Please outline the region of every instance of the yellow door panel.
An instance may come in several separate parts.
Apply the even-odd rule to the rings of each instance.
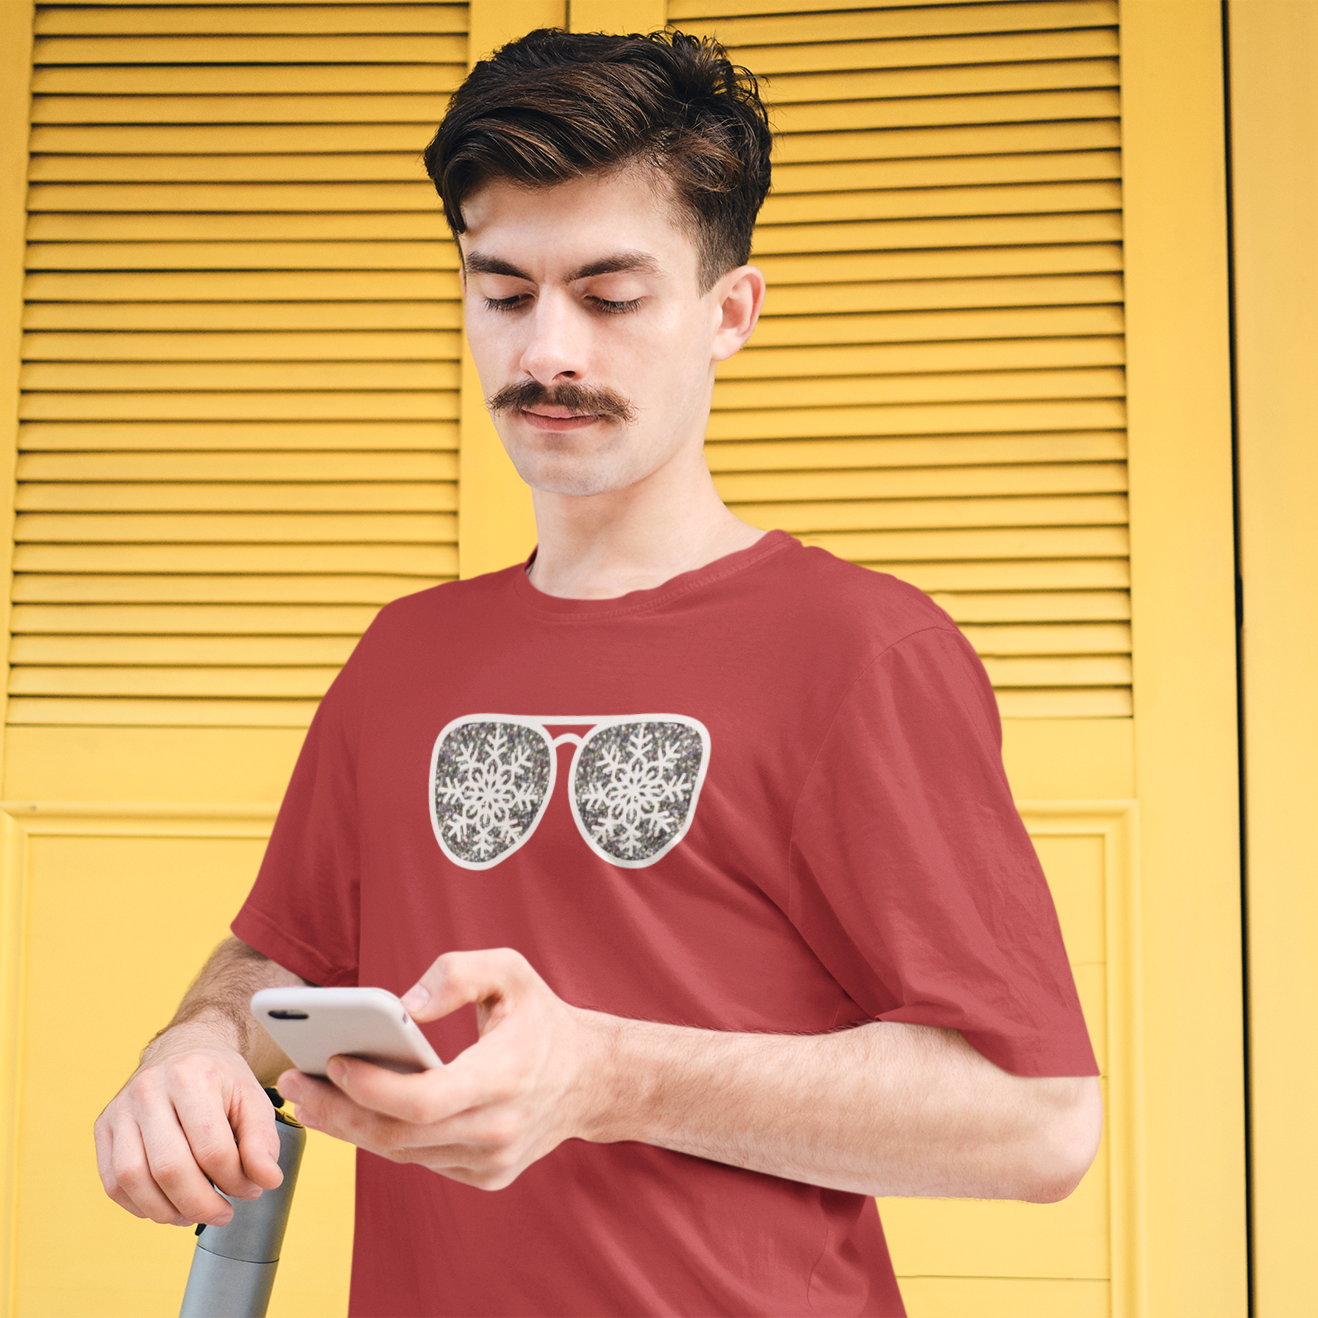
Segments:
[[[225,332],[254,331],[269,335],[273,350],[273,331],[311,331],[309,341],[340,333],[352,339],[355,356],[363,358],[375,355],[376,335],[347,334],[351,331],[387,331],[386,343],[413,344],[413,334],[429,342],[433,332],[460,329],[460,311],[455,301],[402,300],[395,302],[248,303],[244,302],[78,302],[29,304],[25,309],[24,326],[28,331],[96,331],[139,332],[160,331]],[[406,357],[411,350],[409,345],[400,355]],[[447,341],[439,336],[437,345]]]
[[[250,64],[212,67],[191,65],[103,66],[50,66],[33,70],[32,92],[44,98],[56,96],[83,98],[205,95],[228,96],[297,96],[303,94],[353,96],[379,93],[446,96],[456,89],[463,77],[462,65],[437,63],[378,64],[278,65]]]
[[[998,33],[964,36],[943,36],[931,39],[908,37],[892,40],[821,42],[817,33],[814,40],[758,46],[753,38],[739,34],[732,38],[718,26],[714,30],[733,53],[760,74],[774,80],[776,75],[824,70],[895,69],[972,66],[978,71],[1036,59],[1041,63],[1047,60],[1093,61],[1097,57],[1117,55],[1116,33],[1110,28],[1054,30],[1042,40],[1034,33]]]
[[[345,417],[364,420],[455,420],[458,412],[457,392],[412,390],[367,392],[224,391],[162,390],[155,392],[50,392],[26,394],[19,413],[22,420],[125,420],[144,421],[185,419],[234,421],[269,420],[337,420]]]
[[[456,498],[453,482],[362,482],[334,481],[222,483],[182,483],[163,480],[154,484],[125,481],[74,482],[49,481],[27,487],[22,493],[17,506],[23,511],[103,512],[239,510],[243,511],[316,512],[330,511],[397,512],[454,511]]]
[[[457,389],[456,362],[310,362],[290,361],[268,362],[28,362],[21,377],[23,387],[30,392],[152,391],[194,393],[213,391],[291,391],[364,390],[410,392]]]
[[[1037,372],[1045,369],[1123,365],[1125,341],[1109,332],[1080,337],[1038,334],[1034,337],[936,341],[928,342],[795,344],[791,346],[747,348],[730,360],[722,374],[720,398],[725,395],[727,382],[735,380],[863,375],[935,373],[947,379],[951,372],[1022,370]],[[856,338],[883,338],[886,333],[900,335],[904,327],[888,323],[878,333],[856,329]],[[823,337],[843,336],[850,327],[836,322],[822,321]],[[1040,329],[1038,321],[1048,316],[1020,316],[1020,328],[1027,334]],[[782,327],[764,320],[767,344]],[[783,338],[809,337],[791,324]],[[913,320],[927,321],[934,318],[908,312]],[[1107,318],[1101,330],[1113,329],[1112,318]]]
[[[1128,516],[1125,498],[1115,495],[1077,495],[1061,498],[1037,496],[1017,498],[928,499],[810,502],[804,499],[782,504],[737,503],[738,512],[754,525],[779,526],[794,532],[818,532],[855,529],[879,524],[888,529],[912,527],[1075,526],[1124,525]]]
[[[891,563],[876,561],[869,564],[877,570],[893,572],[930,593],[951,612],[975,608],[977,599],[994,600],[998,590],[1030,590],[1036,600],[1045,592],[1051,607],[1060,613],[1061,587],[1069,587],[1079,593],[1076,608],[1084,610],[1094,591],[1102,590],[1107,600],[1114,594],[1129,611],[1129,593],[1119,589],[1109,594],[1106,587],[1129,587],[1129,563],[1123,552],[1121,556],[1066,559],[1000,560],[984,559]],[[1065,598],[1073,598],[1068,590]],[[959,592],[948,596],[943,592]]]
[[[1000,529],[921,529],[862,532],[807,533],[800,537],[808,544],[818,544],[845,558],[867,563],[944,560],[1005,559],[1070,559],[1124,557],[1129,551],[1129,538],[1123,527],[1022,528],[1011,527]]]
[[[1121,247],[1113,242],[1061,244],[1035,244],[981,248],[891,252],[875,251],[771,255],[757,254],[755,260],[766,272],[772,290],[780,286],[823,283],[843,285],[872,280],[938,279],[1115,271],[1121,270]]]
[[[343,152],[402,153],[415,159],[416,143],[434,131],[435,123],[423,120],[413,123],[377,123],[347,122],[284,124],[253,123],[239,124],[199,123],[121,124],[86,123],[37,124],[29,141],[32,153],[69,154],[131,154],[184,155],[206,153],[219,157],[234,153],[262,153],[270,155],[304,152],[334,154]],[[263,5],[215,11],[234,16],[239,23],[256,22],[266,10]],[[340,7],[293,11],[306,18],[332,19]],[[1074,147],[1112,145],[1106,141],[1085,141]],[[370,11],[387,15],[387,8],[372,6]],[[409,10],[424,10],[424,6],[405,6]],[[132,9],[119,9],[118,14],[133,13]],[[198,12],[190,9],[177,11],[184,14]]]
[[[773,193],[780,199],[785,194],[843,192],[896,187],[912,189],[940,187],[973,188],[977,185],[990,185],[975,195],[985,200],[1004,195],[1023,196],[1011,185],[1120,179],[1120,157],[1117,151],[1040,151],[1016,155],[935,157],[920,159],[866,159],[864,150],[856,152],[857,158],[841,163],[817,160],[796,164],[775,162],[773,173]],[[827,213],[829,199],[821,197],[818,201],[820,213]],[[875,140],[871,148],[876,156],[882,154],[883,144]],[[928,208],[935,199],[924,197],[919,202]],[[955,198],[959,206],[968,199],[963,195]],[[944,213],[928,210],[909,213]]]
[[[95,36],[37,36],[32,57],[35,66],[111,66],[293,64],[385,64],[405,67],[423,63],[466,63],[466,34],[442,35],[415,31],[404,36],[384,35],[368,30],[348,34],[300,33],[296,35],[255,34],[227,35],[212,31],[196,36],[99,34]],[[168,18],[159,30],[169,30]]]
[[[245,11],[163,6],[41,9],[34,79],[24,390],[16,597],[12,720],[22,722],[280,724],[305,719],[352,640],[387,599],[453,576],[456,566],[459,297],[455,251],[416,155],[467,64],[466,6],[249,6]],[[278,582],[258,589],[217,578],[229,572]],[[220,123],[248,123],[246,151]]]
[[[169,564],[180,573],[252,573],[257,572],[350,575],[366,571],[406,576],[452,578],[456,573],[456,544],[374,544],[368,543],[316,544],[169,544]],[[16,545],[13,562],[17,571],[61,572],[158,573],[162,566],[159,544],[42,544]]]
[[[89,452],[227,450],[249,455],[254,451],[330,451],[429,450],[455,452],[457,448],[457,426],[451,422],[422,422],[370,420],[350,422],[334,419],[310,424],[304,421],[247,423],[240,427],[209,421],[154,422],[149,425],[117,421],[59,422],[31,422],[20,426],[20,442],[24,451]]]
[[[1021,1318],[1107,1318],[1112,1312],[1109,1283],[1099,1281],[982,1278],[901,1277],[901,1286],[910,1318]]]
[[[15,603],[281,603],[316,603],[325,604],[384,603],[409,590],[424,588],[411,578],[386,575],[343,577],[330,582],[321,577],[282,575],[241,575],[205,576],[181,574],[176,575],[138,576],[108,574],[79,576],[27,574],[16,584]]]
[[[898,168],[895,162],[917,158],[915,169],[941,169],[938,157],[961,157],[958,168],[980,168],[965,157],[1028,152],[1032,155],[1053,152],[1097,152],[1103,149],[1115,150],[1120,144],[1119,126],[1111,120],[1080,120],[1071,122],[993,123],[905,129],[898,140],[880,130],[842,130],[826,133],[799,132],[775,142],[775,188],[781,166],[791,175],[797,161],[806,161],[808,170],[822,168],[822,161],[888,161],[892,170]],[[60,144],[46,149],[78,150],[83,147],[63,144],[83,142],[80,136],[33,139]],[[69,134],[95,131],[52,127],[33,130],[37,134],[48,133]]]
[[[90,1148],[90,1123],[134,1065],[141,1046],[171,1014],[180,992],[213,945],[220,940],[259,863],[270,811],[234,815],[53,817],[8,821],[7,827],[27,835],[22,877],[27,889],[27,923],[24,943],[23,1122],[18,1154],[19,1218],[14,1285],[16,1318],[70,1318],[176,1312],[194,1244],[192,1232],[143,1224],[112,1204],[101,1190]],[[319,1316],[344,1309],[351,1221],[351,1161],[327,1139],[312,1135],[278,1287],[283,1313]],[[98,987],[113,986],[114,1012],[107,1013],[94,1005]],[[79,1081],[71,1086],[50,1083],[76,1059]],[[67,1243],[81,1239],[77,1265],[70,1268]],[[72,1156],[52,1158],[51,1151],[67,1147]]]
[[[111,333],[26,333],[22,351],[26,361],[61,362],[213,362],[217,361],[253,363],[331,361],[342,364],[372,362],[372,369],[380,369],[378,363],[457,361],[461,352],[459,331],[394,331],[379,333],[323,332],[285,333],[126,333],[122,331]],[[428,387],[437,383],[433,369],[424,381]]]
[[[12,696],[175,697],[212,698],[231,697],[322,698],[338,670],[337,666],[318,668],[287,666],[265,669],[253,666],[214,668],[153,667],[148,664],[129,668],[116,668],[102,662],[92,667],[43,668],[29,665],[13,672],[8,689]]]
[[[395,298],[408,301],[457,297],[456,279],[441,271],[428,270],[391,272],[366,270],[263,271],[207,270],[180,272],[169,270],[151,271],[37,272],[29,276],[24,291],[29,302],[239,302],[267,298],[277,301],[331,302]]]
[[[780,282],[774,287],[772,303],[762,313],[767,316],[946,309],[1121,304],[1123,294],[1120,278],[1106,273],[1019,278],[986,276],[978,279],[904,280],[891,280],[869,283],[853,282],[820,288],[810,284],[793,286]],[[749,352],[759,338],[754,339],[743,352]]]
[[[726,44],[748,46],[872,38],[905,39],[928,36],[960,37],[975,32],[1001,33],[1110,26],[1117,23],[1116,3],[1041,3],[977,4],[963,8],[952,5],[913,7],[880,4],[764,3],[753,0],[701,3],[696,0],[669,0],[669,19],[688,31],[713,35]],[[852,12],[815,13],[810,11],[827,9]],[[758,15],[752,18],[736,17],[745,13]]]
[[[1049,434],[964,435],[929,438],[820,439],[765,442],[710,443],[705,447],[713,473],[798,471],[804,473],[871,468],[932,468],[938,466],[986,468],[999,465],[1024,467],[1038,463],[1093,462],[1125,458],[1125,435],[1118,430]],[[988,481],[995,479],[986,472],[979,478]]]
[[[42,183],[71,182],[229,182],[416,181],[421,171],[416,152],[400,152],[292,154],[214,155],[155,154],[149,155],[114,154],[86,155],[44,154],[32,163],[29,180]]]
[[[29,207],[32,212],[151,212],[169,209],[180,212],[285,211],[296,213],[431,211],[436,203],[433,188],[422,177],[413,182],[326,183],[260,183],[100,184],[36,183],[29,189]]]
[[[76,453],[28,452],[19,460],[20,481],[78,484],[163,481],[271,483],[351,483],[354,495],[367,493],[363,483],[426,482],[428,498],[444,498],[446,488],[438,483],[454,481],[457,470],[454,454],[430,450],[417,452],[246,453],[186,452],[162,453]],[[228,494],[237,494],[241,486],[225,487]]]
[[[827,376],[819,380],[801,379],[813,372],[787,369],[778,379],[738,382],[724,381],[715,387],[714,406],[718,411],[755,407],[770,407],[776,404],[821,407],[848,405],[943,401],[1018,399],[1024,396],[1043,399],[1096,398],[1124,398],[1124,373],[1118,369],[1038,370],[1029,372],[987,371],[953,375],[954,365],[945,373],[935,373]]]
[[[989,186],[954,185],[923,187],[910,182],[886,182],[881,189],[863,189],[857,180],[851,189],[813,190],[771,195],[765,203],[758,222],[763,225],[923,217],[1047,214],[1113,210],[1121,208],[1119,184],[1105,180],[1090,181],[1082,171],[1080,182],[1039,182],[1016,185],[1009,168],[1003,181]]]
[[[1124,623],[1068,623],[1056,619],[1038,624],[987,625],[963,624],[962,631],[985,657],[1062,654],[1113,655],[1129,656],[1131,646],[1130,627]]]
[[[446,106],[449,94],[400,94],[356,95],[322,94],[280,95],[132,95],[139,88],[133,83],[126,94],[110,97],[103,95],[34,95],[31,110],[33,124],[205,124],[336,123],[365,124],[376,123],[437,124]]]
[[[184,33],[253,35],[258,33],[287,34],[295,33],[406,34],[465,33],[467,28],[465,4],[347,4],[328,6],[297,3],[252,5],[247,7],[201,6],[175,7],[166,0],[152,0],[153,8],[106,7],[48,7],[37,15],[36,32],[43,36]]]
[[[1121,239],[1120,214],[1114,210],[1099,210],[1088,213],[996,216],[961,218],[901,219],[804,224],[785,223],[757,229],[754,255],[766,254],[850,251],[859,248],[912,248],[1007,245],[1017,243],[1041,244],[1115,242]]]
[[[271,635],[215,634],[209,630],[202,635],[118,634],[17,634],[11,641],[10,659],[14,665],[44,665],[139,664],[192,666],[197,665],[232,665],[238,667],[291,664],[340,666],[347,658],[357,637],[346,624],[340,634],[300,635],[277,632]]]
[[[943,591],[934,593],[933,597],[958,623],[1064,621],[1128,619],[1130,610],[1129,598],[1124,592],[1113,590],[1092,590],[1072,592],[1053,592],[1040,590],[1032,592],[988,592],[965,594]]]
[[[967,496],[1065,494],[1123,491],[1126,487],[1126,470],[1123,463],[1075,463],[1063,464],[908,467],[870,471],[789,471],[718,475],[715,480],[721,496],[727,502],[766,501],[791,498],[813,500],[871,498],[926,498],[942,496]]]
[[[290,634],[360,633],[374,615],[375,609],[338,605],[252,606],[228,605],[193,606],[121,604],[117,605],[88,605],[26,604],[16,606],[13,622],[14,632],[62,632],[78,634],[117,633],[159,634],[172,632],[210,634],[231,632],[240,634],[259,633]]]
[[[895,404],[883,407],[780,408],[773,411],[748,410],[714,412],[706,435],[713,440],[893,435],[1078,430],[1121,428],[1125,423],[1125,410],[1119,400],[1081,400],[1069,401],[1033,401],[909,404]]]
[[[938,95],[948,87],[926,81],[923,96],[913,86],[907,96],[886,98],[883,92],[893,90],[889,75],[861,75],[868,93],[877,99],[832,101],[827,86],[798,85],[797,92],[803,103],[785,101],[774,113],[775,130],[794,133],[881,128],[928,128],[941,125],[996,124],[1004,122],[1115,119],[1120,114],[1114,67],[1105,62],[1097,72],[1098,88],[1081,90],[1001,92],[967,90],[959,95]],[[139,117],[146,118],[145,107]]]
[[[437,252],[433,244],[448,237],[433,204],[403,209],[314,210],[304,206],[282,212],[277,204],[297,194],[271,187],[232,184],[196,194],[177,193],[177,199],[200,203],[237,202],[232,189],[249,186],[248,201],[262,209],[252,212],[236,204],[214,210],[183,208],[168,214],[135,208],[150,197],[127,186],[112,185],[119,208],[102,211],[82,207],[83,202],[97,202],[98,192],[71,192],[63,185],[44,185],[46,201],[71,203],[67,209],[49,209],[29,215],[28,232],[34,243],[123,242],[168,244],[151,250],[163,260],[176,247],[218,258],[231,246],[269,264],[270,242],[287,244],[293,269],[305,266],[311,255],[343,255],[349,262],[346,268],[387,268],[387,250],[370,259],[369,243],[414,241],[417,245],[402,250],[429,258],[420,269],[457,270],[456,251],[445,245]],[[421,201],[423,194],[401,184],[399,197]],[[460,287],[454,274],[444,286],[455,297]],[[319,268],[328,276],[340,271],[331,261]],[[289,186],[314,191],[316,185],[303,184]],[[39,249],[54,257],[61,249]],[[342,200],[352,202],[351,194],[340,194]],[[216,245],[196,245],[204,239]]]
[[[1102,1151],[1080,1188],[1062,1204],[1038,1204],[922,1199],[879,1200],[880,1212],[898,1276],[1027,1277],[1108,1281],[1110,1265],[1106,1149]]]
[[[194,699],[182,698],[142,699],[127,697],[94,698],[13,696],[6,702],[10,726],[153,728],[160,727],[215,728],[293,728],[305,731],[317,708],[318,699]]]
[[[1077,59],[1052,62],[1037,58],[1042,52],[1038,44],[1030,41],[1017,47],[1018,63],[961,63],[945,68],[882,67],[879,56],[860,57],[860,71],[781,72],[767,75],[775,100],[784,105],[861,100],[886,96],[939,98],[954,95],[1052,93],[1059,90],[1117,86],[1119,73],[1115,59]],[[738,59],[755,59],[758,51],[733,48],[731,52]],[[938,57],[937,49],[927,48],[920,62],[932,64]]]

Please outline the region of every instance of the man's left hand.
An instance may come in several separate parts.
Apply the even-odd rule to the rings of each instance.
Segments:
[[[443,1069],[401,1075],[360,1059],[339,1056],[330,1060],[328,1082],[291,1070],[279,1077],[279,1090],[296,1104],[297,1117],[302,1123],[399,1163],[415,1163],[456,1180],[484,1189],[505,1188],[528,1166],[570,1137],[590,1138],[591,1117],[605,1102],[604,1064],[610,1052],[610,1017],[574,1008],[557,997],[521,954],[509,949],[448,953],[438,958],[402,1001],[417,1022],[440,1019],[466,1003],[476,1003],[481,1038]]]

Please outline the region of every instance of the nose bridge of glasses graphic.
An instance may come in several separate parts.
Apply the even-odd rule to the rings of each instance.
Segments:
[[[448,723],[434,743],[429,781],[430,814],[437,841],[446,858],[464,869],[483,870],[498,865],[531,840],[552,798],[558,777],[558,748],[565,744],[573,747],[568,777],[570,811],[582,839],[595,854],[612,865],[639,869],[653,864],[680,842],[691,825],[708,767],[711,743],[708,730],[697,718],[671,713],[594,716],[537,716],[490,713],[464,715]]]

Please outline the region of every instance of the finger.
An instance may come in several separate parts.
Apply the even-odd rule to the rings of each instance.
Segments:
[[[202,1222],[218,1226],[226,1223],[232,1218],[232,1208],[212,1186],[199,1166],[173,1105],[151,1107],[141,1117],[140,1126],[147,1167],[155,1184],[179,1213],[189,1222]]]
[[[117,1204],[140,1219],[147,1216],[134,1202],[119,1184],[114,1169],[114,1150],[113,1127],[103,1114],[94,1127],[94,1135],[98,1172],[107,1195]]]
[[[274,1189],[282,1183],[284,1173],[279,1166],[280,1142],[273,1108],[263,1090],[250,1086],[241,1090],[237,1096],[233,1128],[243,1172],[260,1189]]]
[[[157,1184],[151,1171],[140,1129],[130,1117],[117,1122],[114,1130],[111,1178],[117,1189],[110,1197],[136,1215],[149,1218],[160,1224],[187,1225],[188,1220]]]
[[[403,1005],[417,1021],[437,1020],[466,1003],[481,1003],[501,998],[539,978],[522,955],[507,948],[465,952],[449,952],[436,959],[414,987],[402,997]]]
[[[330,1060],[328,1069],[331,1081],[345,1095],[360,1107],[411,1124],[426,1125],[443,1120],[479,1101],[474,1085],[468,1079],[461,1077],[451,1084],[447,1068],[407,1074],[400,1074],[361,1059],[338,1056]]]
[[[245,1174],[229,1115],[218,1094],[211,1090],[199,1091],[194,1090],[175,1095],[173,1102],[175,1115],[197,1165],[209,1180],[225,1194],[244,1199],[252,1199],[258,1196],[262,1188]]]
[[[301,1123],[312,1128],[332,1133],[327,1124],[334,1113],[334,1100],[343,1098],[329,1081],[295,1070],[290,1070],[281,1074],[276,1081],[278,1091],[295,1105],[295,1117]]]
[[[304,1125],[373,1152],[384,1152],[387,1144],[396,1138],[397,1123],[390,1118],[361,1107],[329,1083],[296,1071],[282,1074],[278,1082],[279,1090],[296,1104],[296,1118]]]

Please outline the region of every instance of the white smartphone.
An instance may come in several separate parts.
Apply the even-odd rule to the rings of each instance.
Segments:
[[[315,1076],[326,1076],[329,1059],[336,1055],[359,1057],[398,1073],[411,1073],[442,1066],[442,1062],[397,997],[386,990],[374,987],[323,988],[297,986],[262,989],[253,995],[250,1010],[299,1070]]]

